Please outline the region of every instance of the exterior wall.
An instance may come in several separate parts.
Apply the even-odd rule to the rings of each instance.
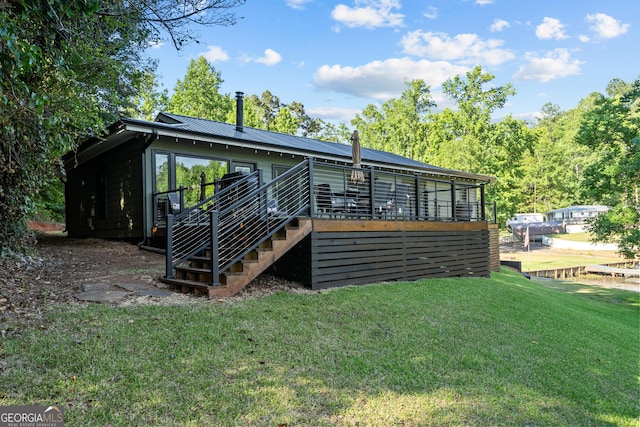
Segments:
[[[274,266],[275,273],[288,279],[302,282],[315,290],[330,287],[401,280],[413,280],[436,277],[486,277],[490,276],[489,231],[486,223],[446,223],[424,222],[358,221],[314,220],[314,232]]]
[[[154,179],[154,167],[153,160],[155,152],[171,153],[223,160],[227,160],[230,168],[234,163],[254,163],[257,169],[262,169],[264,182],[269,182],[274,176],[274,166],[287,168],[292,167],[302,161],[303,157],[282,156],[278,153],[260,152],[256,153],[253,149],[244,149],[226,145],[223,140],[218,144],[211,145],[202,143],[193,144],[182,140],[177,143],[174,139],[162,138],[155,141],[147,148],[145,158],[145,173],[144,177],[146,189],[145,199],[148,207],[153,205]],[[153,213],[150,207],[146,213],[147,236],[151,236],[153,224]]]
[[[489,236],[489,247],[490,269],[493,272],[500,272],[500,254],[499,233],[499,229],[498,224],[488,224]]]
[[[67,170],[66,197],[66,225],[69,237],[90,237],[132,240],[143,238],[143,213],[142,158],[141,151],[144,142],[142,138],[133,139],[98,157],[89,160],[74,168]]]

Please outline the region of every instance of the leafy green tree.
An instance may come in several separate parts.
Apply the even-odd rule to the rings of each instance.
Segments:
[[[494,176],[498,179],[495,183],[487,187],[487,200],[498,203],[499,222],[503,223],[522,203],[521,180],[524,174],[523,165],[523,156],[532,149],[535,136],[525,123],[508,116],[497,122],[493,121],[492,114],[503,107],[510,96],[516,93],[511,84],[495,87],[485,87],[495,78],[492,74],[484,72],[481,67],[476,67],[463,77],[458,76],[443,82],[443,92],[457,104],[457,110],[446,109],[442,112],[432,114],[428,134],[429,141],[426,147],[437,148],[431,156],[439,166]]]
[[[387,101],[379,108],[371,103],[351,121],[352,125],[359,130],[362,145],[372,148],[389,151],[412,158],[422,160],[423,150],[423,143],[426,138],[426,126],[424,120],[430,108],[436,106],[431,97],[430,89],[423,80],[413,80],[407,84],[407,88],[398,99],[393,98]]]
[[[320,130],[314,135],[309,135],[309,136],[320,140],[336,142],[343,142],[348,141],[352,133],[345,123],[339,123],[337,126],[329,122],[325,122],[320,119]]]
[[[296,134],[299,126],[299,122],[297,118],[288,107],[281,107],[271,126],[271,130],[281,133],[285,134],[294,135]]]
[[[232,110],[234,102],[229,95],[224,95],[219,92],[222,82],[221,73],[214,68],[202,55],[196,59],[192,59],[183,80],[178,80],[168,104],[168,111],[177,114],[218,121],[224,121]]]
[[[275,96],[269,90],[265,90],[259,98],[256,97],[256,104],[258,107],[263,125],[260,127],[263,129],[273,129],[273,123],[280,110],[282,106],[279,97]]]
[[[608,87],[618,89],[609,91],[610,97],[602,95],[596,98],[594,108],[584,114],[576,140],[580,143],[599,154],[598,160],[586,168],[582,185],[583,194],[594,201],[612,206],[612,210],[595,218],[590,227],[596,241],[613,241],[619,244],[621,253],[627,258],[640,257],[640,131],[640,78],[629,84],[623,84],[617,79]]]
[[[523,161],[524,165],[525,175],[522,181],[522,191],[526,196],[526,203],[520,206],[518,210],[530,212],[542,212],[571,205],[582,204],[586,202],[580,193],[580,188],[585,168],[595,160],[595,154],[586,147],[577,143],[575,139],[582,116],[589,108],[590,101],[586,100],[575,108],[565,112],[560,110],[559,106],[548,103],[541,108],[541,116],[538,120],[537,126],[533,129],[537,136],[532,151],[525,154]]]
[[[33,211],[33,197],[59,168],[60,158],[66,152],[74,149],[81,138],[101,134],[107,124],[112,122],[129,106],[129,101],[139,88],[144,74],[153,71],[154,63],[143,56],[149,42],[167,37],[178,47],[195,38],[191,24],[233,24],[237,18],[228,9],[243,4],[242,0],[184,0],[178,4],[170,0],[148,0],[143,2],[42,0],[23,1],[0,3],[0,219],[0,245],[16,249],[25,249],[29,241],[27,220]]]
[[[129,117],[152,121],[158,113],[165,110],[168,104],[169,100],[168,92],[166,88],[161,90],[155,74],[147,70],[143,75],[141,79],[138,91],[131,99],[131,106],[124,111]]]

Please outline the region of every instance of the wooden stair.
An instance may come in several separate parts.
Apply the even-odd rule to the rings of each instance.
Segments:
[[[229,297],[235,295],[292,248],[312,231],[312,221],[308,219],[296,219],[278,233],[230,267],[228,271],[220,275],[218,286],[212,286],[210,252],[202,256],[194,256],[186,263],[175,268],[175,278],[161,277],[159,281],[172,285],[184,293],[192,292],[197,295],[205,294],[209,297]]]

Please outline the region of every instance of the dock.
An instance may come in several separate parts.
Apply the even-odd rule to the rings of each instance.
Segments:
[[[559,280],[576,277],[585,274],[606,274],[614,277],[618,276],[631,277],[640,277],[640,268],[635,268],[633,260],[624,262],[596,265],[580,266],[540,270],[528,271],[524,272],[531,277],[539,277]]]
[[[631,277],[640,277],[640,269],[622,268],[604,265],[589,265],[584,267],[584,273],[589,274],[602,274],[609,275],[615,277],[621,276],[626,278]]]

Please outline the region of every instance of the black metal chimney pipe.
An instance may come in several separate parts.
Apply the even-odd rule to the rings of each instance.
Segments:
[[[243,97],[244,93],[240,91],[236,91],[236,130],[240,132],[243,132]]]

